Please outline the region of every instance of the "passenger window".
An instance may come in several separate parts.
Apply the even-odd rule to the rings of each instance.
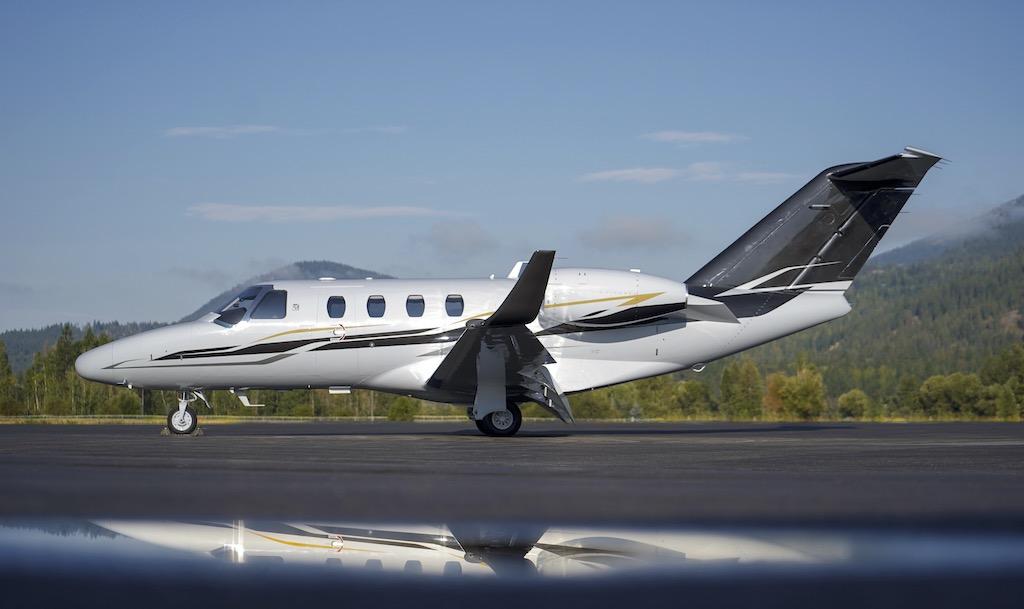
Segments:
[[[406,304],[407,314],[411,317],[422,317],[425,309],[425,302],[423,296],[419,295],[410,295],[407,299]]]
[[[287,292],[283,290],[270,290],[263,298],[251,315],[251,319],[282,319],[286,317],[287,297]]]
[[[327,306],[327,310],[329,318],[343,318],[346,310],[346,302],[344,296],[333,296],[328,299]]]
[[[367,312],[370,318],[379,318],[383,317],[385,313],[386,305],[384,297],[380,295],[373,295],[368,298],[367,303]]]
[[[445,303],[445,308],[448,316],[454,317],[458,317],[462,315],[464,310],[464,303],[461,295],[453,294],[455,295],[447,295]]]

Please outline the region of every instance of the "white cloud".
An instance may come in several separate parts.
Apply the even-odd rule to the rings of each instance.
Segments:
[[[207,285],[215,288],[220,289],[230,285],[233,275],[224,270],[213,268],[173,267],[168,269],[168,273],[196,283]]]
[[[408,131],[408,127],[401,125],[381,125],[377,126],[370,126],[350,128],[342,130],[345,133],[373,133],[389,135],[398,135],[406,133]]]
[[[593,227],[580,231],[577,236],[581,244],[590,249],[605,251],[612,250],[659,250],[680,247],[687,242],[684,235],[674,227],[671,219],[630,216],[606,217]]]
[[[683,144],[712,143],[725,143],[749,139],[744,136],[726,133],[710,131],[687,131],[665,130],[645,134],[641,137],[654,141]]]
[[[624,169],[603,171],[586,174],[580,177],[580,181],[587,182],[603,181],[622,182],[633,182],[650,184],[672,179],[679,175],[679,170],[667,168],[630,168]]]
[[[492,234],[476,221],[468,219],[434,223],[425,234],[417,235],[414,239],[427,245],[442,259],[448,261],[463,261],[495,247],[496,242]]]
[[[798,177],[794,174],[782,172],[741,172],[736,175],[736,179],[741,182],[764,183],[778,183],[788,181]]]
[[[718,162],[707,161],[703,162],[697,162],[689,164],[685,169],[680,172],[681,176],[690,181],[719,181],[727,178],[728,176],[725,165]]]
[[[578,179],[583,182],[630,182],[648,184],[652,184],[674,179],[682,179],[690,181],[712,181],[724,179],[726,175],[724,164],[707,161],[693,163],[681,169],[660,167],[619,169],[588,173]]]
[[[449,212],[414,206],[302,206],[278,205],[246,205],[211,203],[204,203],[188,207],[187,215],[213,221],[234,222],[271,222],[275,223],[332,221],[337,220],[378,218],[451,216]]]
[[[584,182],[629,182],[651,184],[675,179],[694,182],[708,182],[719,181],[767,184],[786,182],[800,177],[796,174],[768,171],[735,171],[729,164],[712,161],[693,162],[683,168],[636,168],[604,171],[585,174],[578,179]]]
[[[288,131],[277,126],[248,124],[246,125],[212,126],[187,126],[170,128],[164,131],[164,135],[168,137],[204,137],[216,139],[226,139],[245,135],[249,135],[287,132]]]

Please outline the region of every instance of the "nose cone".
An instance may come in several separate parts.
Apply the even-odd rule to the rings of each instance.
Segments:
[[[109,371],[104,369],[109,367],[114,363],[113,358],[113,348],[111,344],[105,344],[90,350],[84,353],[77,358],[75,362],[75,368],[78,375],[86,379],[101,382],[112,382],[107,378],[109,375]]]

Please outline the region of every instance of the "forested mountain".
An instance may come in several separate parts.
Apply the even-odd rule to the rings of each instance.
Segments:
[[[1019,243],[1024,239],[1021,229],[1024,228],[1024,194],[951,229],[939,232],[906,245],[880,254],[870,259],[873,266],[885,266],[893,264],[908,264],[932,259],[951,249],[959,247],[968,241],[972,242],[977,254],[999,255],[1006,242]]]
[[[923,239],[872,259],[847,294],[854,308],[846,317],[752,350],[748,353],[764,371],[794,370],[800,361],[812,362],[822,373],[831,396],[859,387],[876,399],[886,399],[897,391],[902,377],[920,382],[932,375],[963,371],[979,371],[986,358],[1024,339],[1024,195],[998,207],[955,231]],[[720,372],[721,364],[704,372],[714,379]]]

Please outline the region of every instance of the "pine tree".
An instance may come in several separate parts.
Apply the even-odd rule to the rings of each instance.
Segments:
[[[729,363],[723,372],[721,384],[721,391],[722,395],[721,406],[723,414],[730,419],[745,419],[760,418],[762,414],[763,383],[757,365],[748,357],[744,357],[737,361],[733,360]]]
[[[0,340],[0,414],[7,415],[17,414],[20,409],[18,404],[17,385],[17,380],[13,373],[9,362],[5,343]]]

